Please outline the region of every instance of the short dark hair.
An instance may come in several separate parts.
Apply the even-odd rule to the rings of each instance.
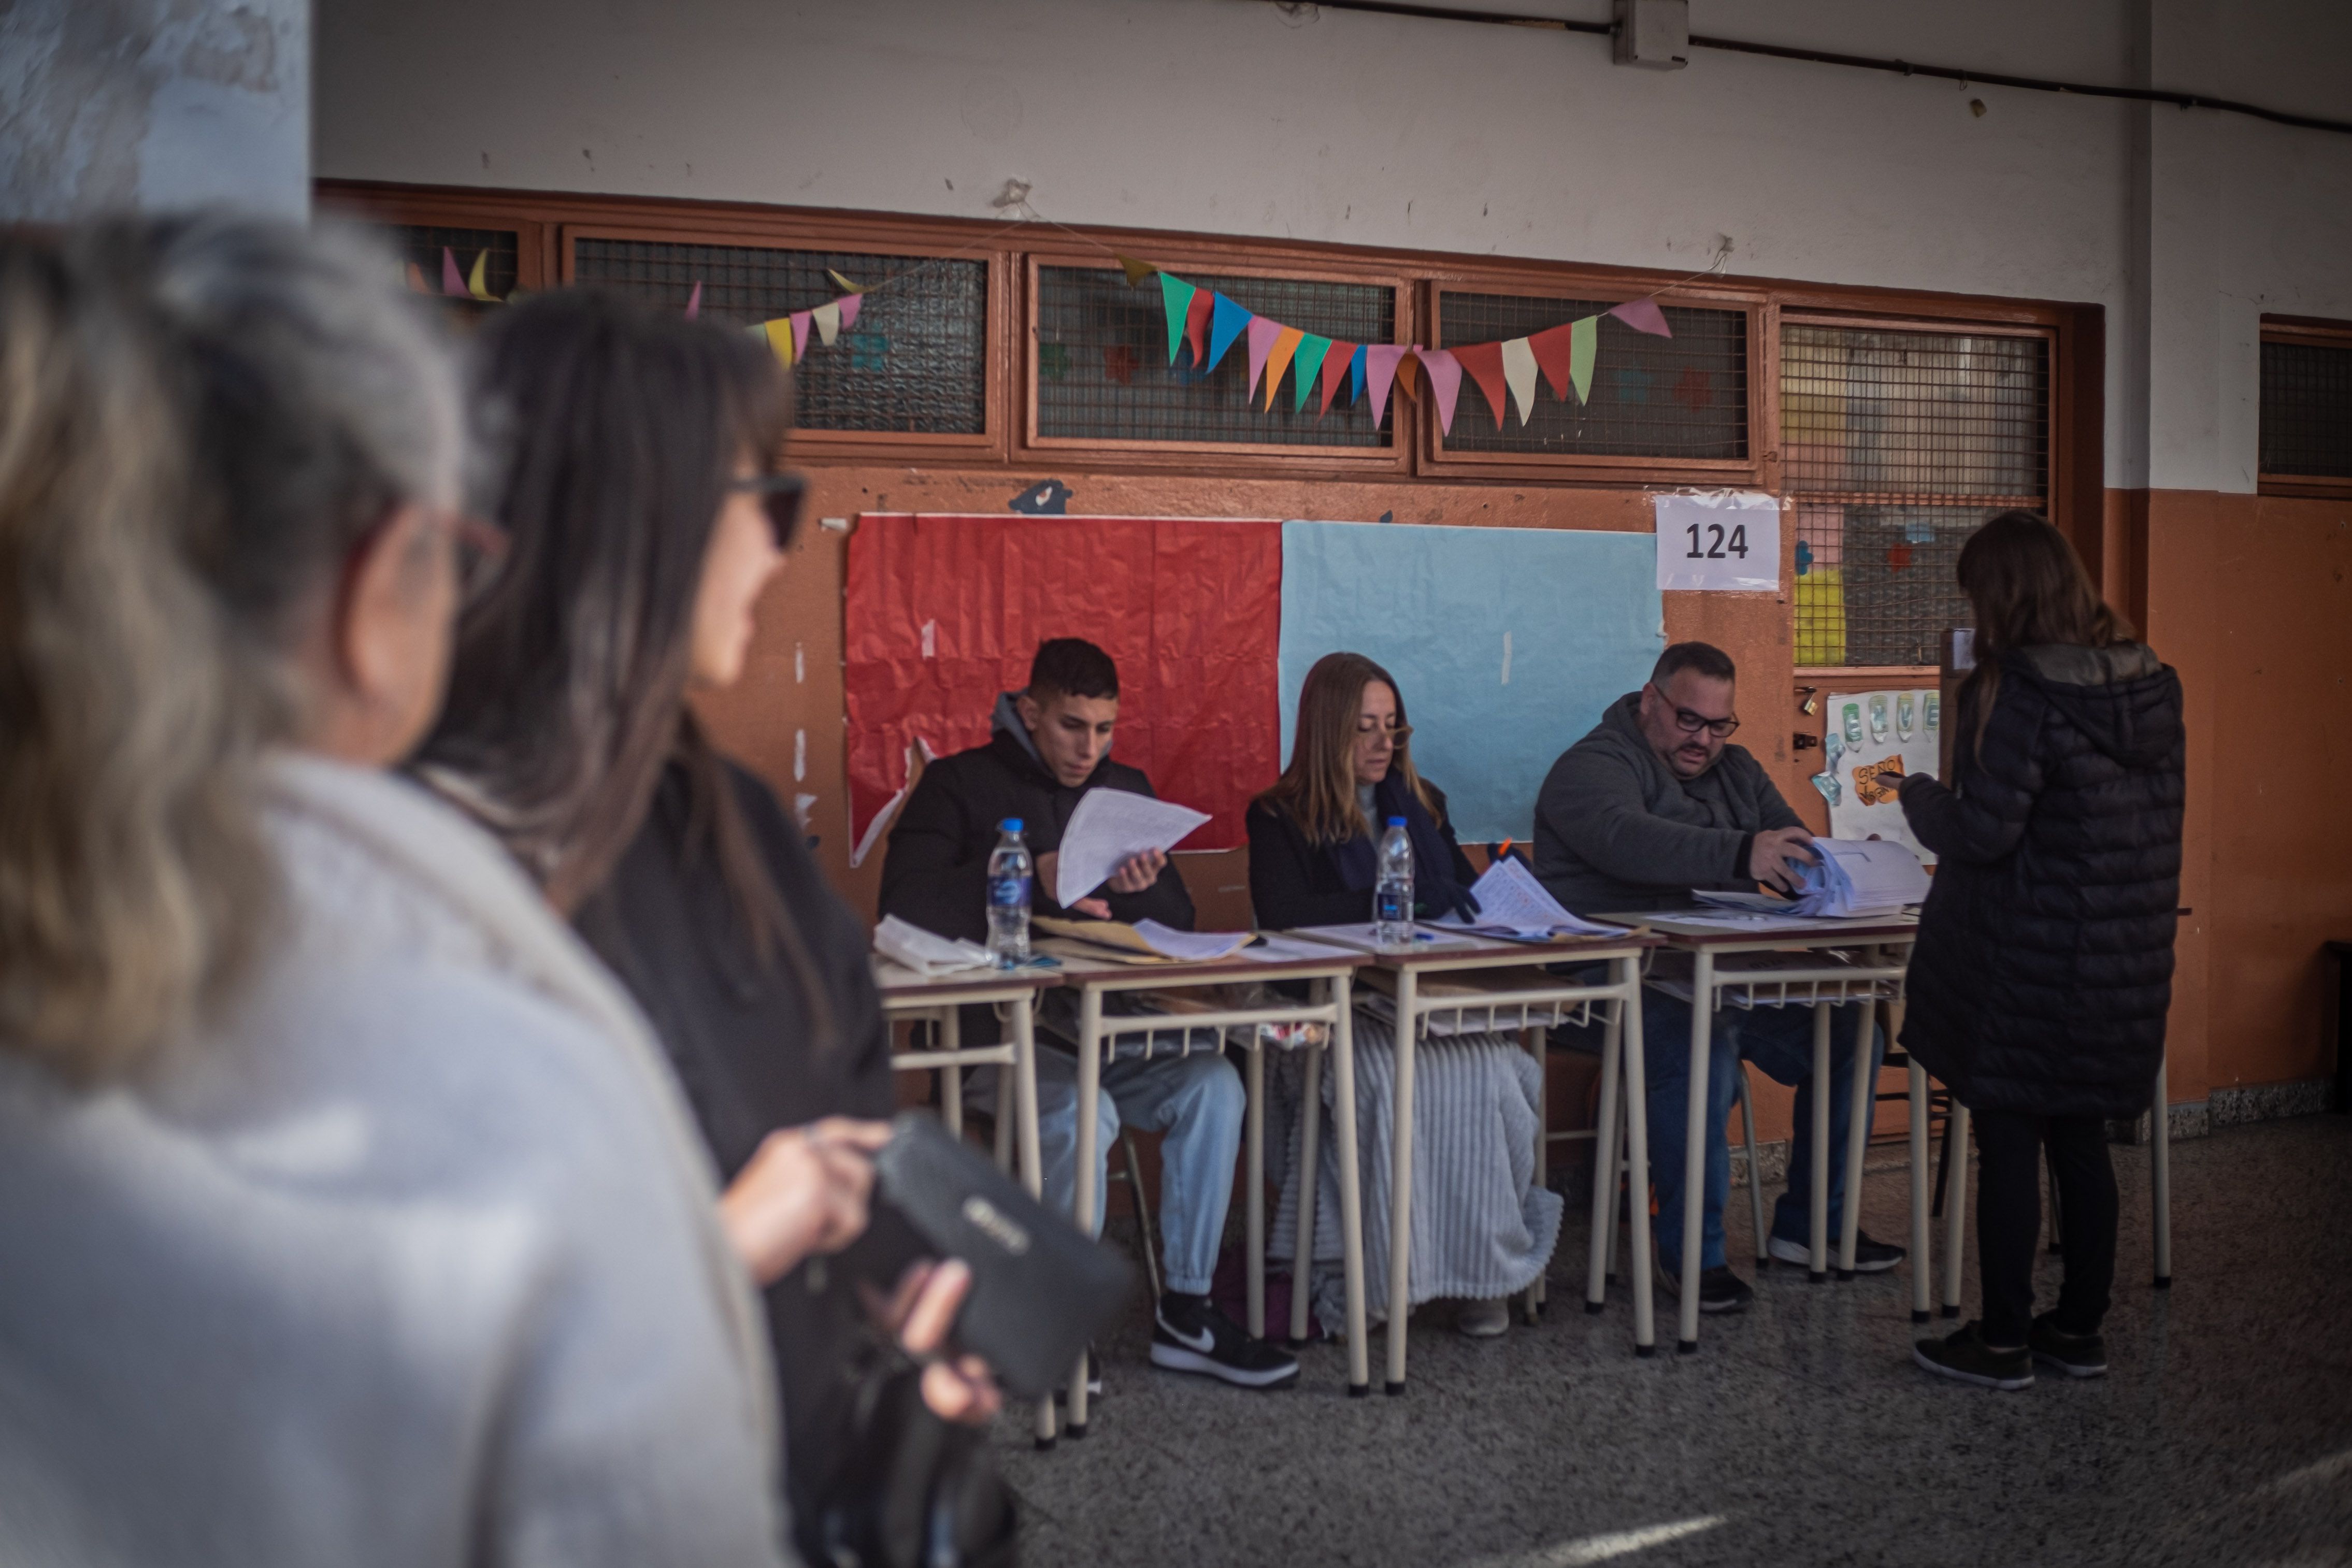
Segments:
[[[1695,670],[1706,677],[1729,682],[1736,680],[1736,666],[1732,659],[1719,648],[1706,643],[1693,641],[1671,644],[1664,649],[1654,668],[1650,679],[1652,684],[1661,686],[1675,674],[1685,669]]]
[[[1041,643],[1032,662],[1026,695],[1041,704],[1053,695],[1089,698],[1117,698],[1120,693],[1116,667],[1110,657],[1097,645],[1079,638],[1056,638]]]

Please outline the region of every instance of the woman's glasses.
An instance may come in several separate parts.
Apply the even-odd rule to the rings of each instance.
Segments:
[[[804,491],[804,477],[793,472],[731,479],[726,487],[729,491],[758,494],[770,522],[775,547],[780,553],[789,550],[797,531]]]
[[[1396,747],[1402,747],[1412,732],[1412,727],[1405,725],[1387,727],[1360,725],[1356,733],[1360,742],[1384,737]]]

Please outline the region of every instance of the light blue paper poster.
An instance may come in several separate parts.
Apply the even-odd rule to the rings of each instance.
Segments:
[[[1608,703],[1643,685],[1664,645],[1654,538],[1646,533],[1289,521],[1284,525],[1279,676],[1284,758],[1288,758],[1300,683],[1317,658],[1337,651],[1359,652],[1390,669],[1402,687],[1416,767],[1446,793],[1457,834],[1465,842],[1531,838],[1536,793],[1557,757],[1597,723]]]

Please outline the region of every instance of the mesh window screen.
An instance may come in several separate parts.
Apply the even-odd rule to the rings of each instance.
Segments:
[[[574,242],[574,280],[626,289],[666,308],[683,309],[697,282],[702,284],[700,315],[743,328],[826,303],[843,292],[825,274],[831,268],[863,285],[891,279],[865,297],[856,323],[827,349],[811,332],[806,355],[794,366],[796,426],[812,430],[966,434],[984,434],[987,263],[982,260],[923,260],[908,256],[583,237]]]
[[[2260,470],[2267,474],[2352,477],[2352,342],[2343,346],[2265,341],[2261,345]]]
[[[1938,632],[1971,619],[1953,576],[1958,547],[1989,513],[2009,507],[2046,509],[2050,449],[2049,344],[2041,337],[1896,330],[1785,322],[1782,330],[1782,457],[1797,516],[1796,657],[1800,664],[1928,664],[1937,663]]]
[[[1274,445],[1377,448],[1391,445],[1389,429],[1372,425],[1368,401],[1352,407],[1346,388],[1321,416],[1319,381],[1303,410],[1295,410],[1295,371],[1286,371],[1270,413],[1264,408],[1265,390],[1250,400],[1247,342],[1239,339],[1206,374],[1194,371],[1189,344],[1170,365],[1164,298],[1156,278],[1131,288],[1116,268],[1041,267],[1038,290],[1037,432],[1040,436],[1125,441],[1244,443]],[[1395,300],[1392,287],[1292,279],[1185,275],[1184,281],[1223,293],[1236,304],[1307,333],[1356,343],[1390,343],[1394,339]]]
[[[1694,459],[1744,459],[1747,455],[1747,314],[1742,310],[1665,307],[1671,339],[1641,332],[1601,314],[1589,402],[1555,400],[1548,382],[1539,381],[1533,417],[1523,426],[1510,411],[1500,428],[1476,386],[1465,391],[1444,445],[1446,451],[1638,456]],[[1442,346],[1513,339],[1605,311],[1616,301],[1591,301],[1445,292],[1441,298]]]
[[[518,239],[515,231],[410,225],[381,225],[383,233],[403,260],[416,265],[428,290],[438,295],[444,288],[445,248],[457,264],[461,277],[469,280],[478,258],[484,261],[485,291],[502,300],[516,287],[518,277]]]

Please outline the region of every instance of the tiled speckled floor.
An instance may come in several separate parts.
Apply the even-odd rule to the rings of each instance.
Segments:
[[[1601,1316],[1581,1312],[1582,1218],[1563,1236],[1547,1318],[1496,1342],[1462,1340],[1441,1304],[1414,1319],[1409,1394],[1347,1400],[1340,1349],[1312,1347],[1299,1388],[1257,1396],[1149,1368],[1144,1309],[1106,1350],[1108,1389],[1086,1440],[1033,1453],[1022,1409],[998,1428],[1003,1466],[1026,1504],[1025,1563],[1039,1565],[1399,1564],[1512,1568],[1612,1562],[1636,1568],[1692,1564],[2352,1564],[2352,1116],[2320,1115],[2221,1132],[2174,1149],[2176,1285],[2163,1295],[2150,1290],[2146,1152],[2114,1149],[2125,1205],[2108,1378],[1999,1395],[1932,1381],[1909,1364],[1908,1286],[1902,1272],[1846,1284],[1808,1285],[1800,1270],[1774,1268],[1744,1317],[1707,1320],[1696,1356],[1635,1358],[1623,1289]],[[1868,1181],[1864,1223],[1885,1239],[1904,1236],[1907,1198],[1898,1172]],[[1743,1257],[1747,1207],[1733,1194],[1733,1257]]]

